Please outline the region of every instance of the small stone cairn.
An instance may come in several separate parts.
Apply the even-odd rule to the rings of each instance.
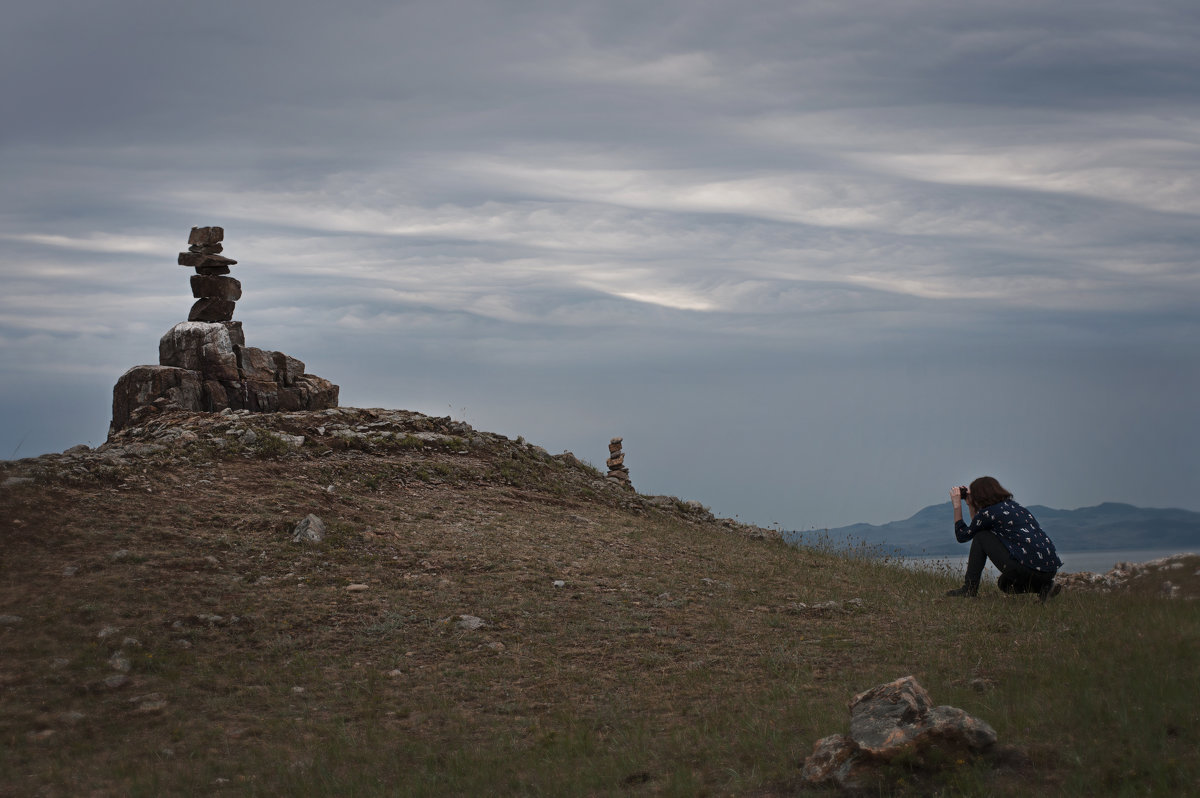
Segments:
[[[191,277],[192,296],[197,298],[188,316],[188,321],[199,322],[226,322],[232,320],[235,303],[241,296],[241,285],[239,281],[229,276],[230,268],[238,261],[222,256],[224,229],[220,227],[198,227],[192,229],[189,238],[189,250],[178,255],[178,265],[195,268],[196,274]]]
[[[632,491],[632,486],[628,468],[624,464],[624,454],[622,450],[623,438],[617,437],[611,439],[608,446],[609,454],[606,464],[609,469],[607,478]]]
[[[127,426],[144,422],[149,415],[166,410],[219,411],[228,409],[258,412],[321,410],[338,406],[339,386],[306,372],[304,362],[285,354],[246,346],[241,322],[232,320],[236,302],[242,294],[240,281],[228,276],[236,261],[222,255],[224,231],[222,227],[195,227],[190,231],[188,251],[179,253],[178,264],[196,269],[190,283],[195,300],[187,319],[171,328],[159,341],[159,366],[136,366],[127,371],[115,384],[109,436]]]

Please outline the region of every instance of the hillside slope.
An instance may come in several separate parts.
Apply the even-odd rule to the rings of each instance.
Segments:
[[[1118,757],[1097,749],[1082,714],[1098,711],[1092,699],[1061,687],[1082,673],[1110,682],[1138,678],[1149,696],[1187,694],[1200,649],[1196,602],[1073,594],[1050,606],[990,594],[971,604],[941,598],[952,579],[785,545],[770,531],[715,519],[700,505],[622,490],[585,463],[450,421],[399,411],[338,409],[316,413],[170,416],[124,431],[106,446],[0,465],[0,701],[0,795],[191,795],[221,790],[242,795],[717,794],[788,795],[800,790],[799,766],[817,738],[846,729],[846,700],[863,689],[913,673],[936,698],[986,718],[1019,754],[1003,769],[966,760],[937,775],[898,769],[888,789],[903,793],[1024,794],[1030,784],[1084,795],[1131,772],[1165,788],[1200,784],[1195,705],[1145,707],[1115,734],[1131,738]],[[318,543],[293,542],[292,527],[310,512],[324,519],[329,533]],[[1112,656],[1111,633],[1137,628],[1141,653]],[[1165,655],[1178,667],[1154,669],[1145,659]],[[1032,667],[1047,681],[1031,685],[1024,676]]]

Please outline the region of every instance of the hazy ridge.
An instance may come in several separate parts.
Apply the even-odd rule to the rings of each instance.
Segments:
[[[1029,508],[1060,551],[1093,551],[1177,548],[1181,551],[1200,547],[1200,513],[1176,508],[1143,508],[1123,503],[1107,502],[1095,506],[1066,510],[1032,504]],[[963,553],[963,546],[953,538],[953,505],[946,503],[925,507],[907,519],[876,525],[861,523],[816,532],[790,533],[789,538],[806,540],[825,535],[835,541],[882,546],[906,556],[954,554]]]

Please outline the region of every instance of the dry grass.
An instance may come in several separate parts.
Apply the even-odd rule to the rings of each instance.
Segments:
[[[458,451],[409,444],[374,451],[308,446],[298,451],[174,449],[98,474],[53,475],[0,491],[0,614],[20,617],[0,628],[0,795],[276,795],[790,795],[800,790],[799,765],[817,738],[846,729],[848,698],[876,684],[913,673],[935,698],[985,719],[1023,755],[1005,768],[963,761],[933,775],[897,769],[879,789],[884,794],[1177,794],[1200,790],[1200,733],[1194,674],[1200,672],[1200,611],[1194,603],[1139,596],[1065,595],[1048,605],[987,591],[977,602],[944,599],[951,576],[914,573],[884,563],[746,538],[713,521],[641,501],[599,479],[592,469],[545,457],[513,441]],[[293,544],[287,531],[309,511],[324,518],[332,532],[321,544]],[[481,629],[458,628],[462,614],[484,619]]]

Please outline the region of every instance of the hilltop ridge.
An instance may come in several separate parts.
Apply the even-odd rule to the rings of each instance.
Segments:
[[[943,597],[957,575],[917,573],[876,561],[786,545],[774,531],[716,518],[698,502],[638,494],[578,458],[444,419],[401,410],[335,408],[288,413],[157,411],[98,446],[0,464],[0,774],[0,795],[190,795],[222,790],[241,795],[794,795],[804,787],[800,769],[816,741],[845,727],[847,700],[866,689],[912,674],[932,695],[993,725],[1007,753],[1001,758],[962,757],[927,771],[917,762],[880,774],[894,794],[1022,795],[1072,782],[1080,795],[1132,773],[1167,773],[1169,786],[1198,784],[1197,718],[1154,697],[1188,694],[1197,651],[1194,601],[1071,590],[1049,605],[988,591],[969,604]],[[1069,733],[1103,708],[1090,680],[1127,684],[1141,710],[1124,714],[1119,757]],[[293,540],[295,524],[312,513],[328,528],[317,543]],[[1140,645],[1116,655],[1110,639],[1135,629]],[[1174,668],[1152,668],[1168,647]],[[1062,689],[1088,679],[1088,689]]]

